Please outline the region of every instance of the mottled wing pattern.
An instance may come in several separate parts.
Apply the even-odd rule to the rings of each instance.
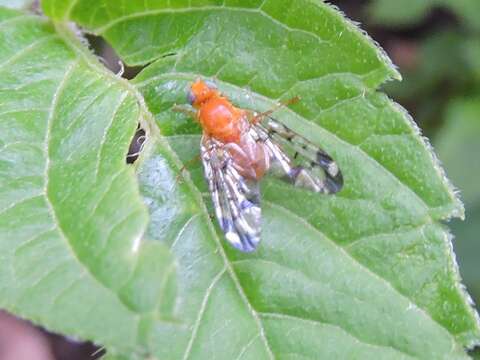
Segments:
[[[229,154],[222,148],[222,144],[213,139],[204,136],[202,139],[201,149],[201,153],[205,176],[207,180],[214,207],[217,220],[228,242],[236,248],[242,251],[247,252],[255,250],[260,240],[261,224],[260,226],[261,215],[259,187],[258,183],[247,180],[240,175],[233,165],[233,160]]]
[[[252,126],[251,131],[255,132],[259,141],[263,141],[268,150],[271,157],[271,173],[280,177],[284,180],[298,187],[302,187],[315,192],[327,194],[332,194],[340,191],[343,186],[343,179],[342,174],[338,166],[332,158],[324,151],[312,143],[302,136],[296,133],[283,124],[270,117],[266,117],[264,120]]]

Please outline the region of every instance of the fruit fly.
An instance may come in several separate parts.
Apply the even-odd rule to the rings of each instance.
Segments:
[[[201,144],[201,157],[217,220],[228,242],[236,248],[244,252],[250,252],[256,249],[260,241],[261,225],[261,216],[259,182],[267,172],[272,174],[291,184],[317,193],[332,194],[340,191],[343,185],[343,178],[338,166],[326,152],[272,117],[273,110],[259,114],[253,111],[235,107],[227,97],[223,96],[214,84],[208,81],[198,80],[192,84],[187,97],[190,104],[195,110],[195,117],[203,129]]]

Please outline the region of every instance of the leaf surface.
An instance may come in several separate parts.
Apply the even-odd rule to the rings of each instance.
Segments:
[[[0,0],[0,6],[1,6],[13,9],[26,9],[31,6],[34,0]]]
[[[131,353],[142,352],[141,334],[143,322],[170,316],[168,299],[174,297],[174,290],[166,285],[174,272],[167,270],[174,265],[167,248],[160,243],[149,241],[139,242],[147,225],[148,213],[140,198],[134,168],[125,164],[125,156],[142,112],[133,91],[124,83],[106,72],[87,51],[83,52],[67,28],[57,27],[38,17],[0,8],[0,280],[0,303],[2,307],[58,332],[87,339]]]

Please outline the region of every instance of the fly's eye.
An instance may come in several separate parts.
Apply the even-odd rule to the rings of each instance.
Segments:
[[[205,80],[205,83],[210,89],[217,90],[218,87],[217,86],[214,82],[209,80]]]
[[[195,96],[192,91],[189,91],[187,95],[187,100],[190,105],[194,105],[193,104],[195,101]]]

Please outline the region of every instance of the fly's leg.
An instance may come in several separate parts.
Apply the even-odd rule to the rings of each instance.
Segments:
[[[182,113],[188,116],[197,121],[198,121],[197,113],[193,108],[185,106],[179,105],[175,105],[172,107],[172,111]],[[179,173],[176,178],[176,181],[180,181],[179,180],[185,170],[191,165],[201,160],[201,157],[202,156],[198,155],[196,156],[185,163],[184,163],[179,171]]]
[[[201,154],[198,154],[198,155],[183,163],[182,167],[180,169],[178,174],[176,178],[176,181],[178,181],[181,179],[179,178],[183,176],[184,171],[186,171],[189,167],[202,160]],[[206,150],[211,152],[212,148],[210,148]],[[205,141],[202,137],[202,142]]]
[[[201,160],[201,155],[199,154],[193,158],[184,163],[183,164],[179,171],[178,176],[177,174],[176,178],[177,183],[183,175],[183,174],[188,168]]]
[[[269,116],[273,113],[284,107],[294,104],[300,101],[300,97],[299,96],[295,96],[295,97],[289,99],[281,102],[279,103],[271,109],[267,111],[259,113],[254,113],[252,112],[248,114],[248,120],[249,120],[251,124],[255,124],[259,122],[264,118]]]

